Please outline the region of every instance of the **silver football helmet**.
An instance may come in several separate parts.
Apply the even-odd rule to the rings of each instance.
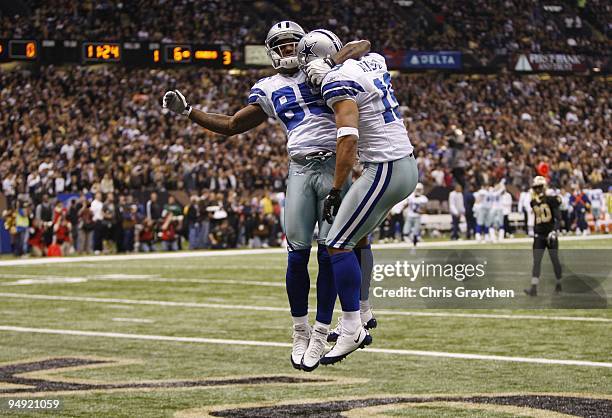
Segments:
[[[298,43],[305,34],[305,32],[301,26],[294,22],[290,21],[282,21],[272,26],[268,33],[265,43],[267,53],[272,62],[273,67],[276,69],[282,68],[289,69],[294,69],[298,67],[297,52],[297,47]],[[285,51],[288,44],[294,47],[288,52]]]
[[[330,58],[342,48],[342,43],[338,37],[331,31],[323,29],[316,29],[303,36],[299,43],[298,42],[297,51],[299,64],[302,68],[311,61],[318,58]]]

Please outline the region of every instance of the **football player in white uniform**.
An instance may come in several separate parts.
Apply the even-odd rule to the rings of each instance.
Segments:
[[[505,190],[505,186],[502,182],[498,184],[490,187],[488,191],[488,199],[490,203],[489,219],[488,223],[489,229],[489,238],[491,242],[495,242],[504,238],[505,231],[504,230],[502,196]]]
[[[406,221],[405,221],[403,234],[406,238],[410,237],[415,247],[420,239],[421,219],[422,214],[429,199],[423,194],[424,188],[422,184],[418,183],[416,186],[414,193],[409,196],[406,201],[405,216]]]
[[[251,89],[246,106],[233,115],[214,114],[201,111],[191,106],[183,94],[177,90],[167,91],[163,98],[163,107],[186,117],[205,128],[220,134],[229,136],[245,132],[258,126],[269,118],[273,118],[280,122],[288,138],[287,146],[290,162],[284,216],[284,222],[288,248],[288,263],[286,277],[286,284],[293,324],[293,347],[290,359],[294,368],[300,369],[303,356],[313,334],[320,335],[317,341],[324,347],[332,317],[333,305],[336,298],[331,261],[324,244],[330,227],[323,219],[323,201],[333,182],[336,144],[336,131],[333,111],[323,103],[320,93],[313,93],[306,82],[306,77],[298,68],[296,49],[298,42],[306,33],[296,22],[284,21],[276,24],[269,31],[265,42],[266,50],[278,74],[259,80]],[[311,251],[311,240],[317,222],[319,227],[318,250],[319,273],[317,279],[317,321],[313,330],[308,321],[308,298],[310,280],[307,267]],[[354,41],[343,47],[339,45],[330,59],[328,68],[349,58],[358,58],[369,51],[369,41]],[[340,186],[341,194],[347,189],[350,183],[349,179]]]
[[[602,232],[601,226],[603,225],[602,219],[605,219],[606,208],[603,190],[600,188],[592,188],[585,191],[591,203],[591,213],[593,218],[594,224],[594,229],[595,233]],[[602,230],[605,232],[605,229]]]
[[[488,235],[488,225],[490,209],[490,202],[488,188],[483,184],[479,190],[474,193],[475,200],[474,209],[476,220],[475,240],[482,243]]]
[[[344,64],[336,66],[322,78],[321,91],[326,104],[334,110],[337,129],[337,158],[333,186],[325,199],[324,216],[332,225],[326,241],[331,257],[336,287],[342,308],[342,332],[333,348],[320,359],[321,364],[332,364],[341,360],[354,351],[371,343],[372,339],[362,324],[360,316],[360,295],[361,273],[359,263],[352,249],[385,219],[390,209],[413,192],[417,183],[418,171],[411,144],[399,111],[399,105],[393,93],[391,82],[384,57],[378,54],[369,54],[358,60],[348,59]],[[298,46],[298,58],[307,73],[309,62],[324,60],[334,52],[334,44],[340,40],[333,34],[313,31],[303,37]],[[357,156],[364,165],[363,173],[350,188],[346,196],[342,196],[341,187],[351,175]],[[309,355],[310,347],[303,358],[318,362],[317,355]]]

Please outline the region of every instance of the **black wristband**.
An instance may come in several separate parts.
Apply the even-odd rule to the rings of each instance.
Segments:
[[[332,68],[336,66],[337,65],[335,61],[330,57],[326,57],[328,58],[324,58],[324,62]]]

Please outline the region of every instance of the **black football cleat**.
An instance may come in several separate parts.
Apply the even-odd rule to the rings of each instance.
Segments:
[[[554,293],[558,294],[562,292],[562,288],[561,283],[557,283],[555,287]]]
[[[364,324],[364,328],[367,330],[373,329],[377,327],[377,322],[376,318],[372,317],[371,319]]]
[[[537,286],[533,285],[532,286],[530,289],[524,289],[525,294],[529,296],[533,297],[537,296]]]

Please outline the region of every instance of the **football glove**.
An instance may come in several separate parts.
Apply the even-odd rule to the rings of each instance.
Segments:
[[[558,231],[554,230],[548,234],[547,239],[548,243],[551,244],[558,240]]]
[[[333,217],[337,215],[342,200],[341,191],[338,189],[332,188],[329,193],[324,200],[323,213],[323,217],[329,224],[333,224]]]
[[[184,96],[180,91],[176,90],[171,90],[173,91],[168,91],[164,94],[162,102],[162,107],[171,110],[172,112],[186,116],[189,116],[192,110],[192,106],[189,104]]]
[[[308,63],[305,68],[305,72],[307,77],[308,82],[315,87],[320,87],[324,77],[336,64],[331,58],[318,58]]]

